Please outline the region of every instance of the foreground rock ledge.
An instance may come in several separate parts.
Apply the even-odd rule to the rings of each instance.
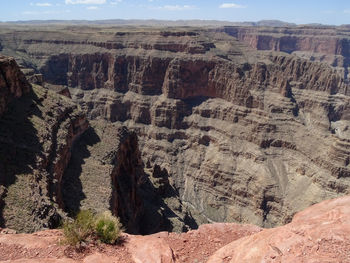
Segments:
[[[262,229],[253,225],[221,224],[202,225],[198,230],[180,234],[163,232],[147,236],[124,235],[122,244],[118,246],[111,246],[103,245],[98,248],[90,245],[84,254],[78,254],[67,247],[58,244],[63,237],[59,230],[44,231],[31,234],[0,234],[0,262],[50,262],[54,263],[79,262],[113,262],[120,263],[129,262],[144,263],[203,262],[211,263],[236,262],[350,262],[350,196],[325,201],[315,205],[295,215],[292,222],[284,226],[271,229]]]

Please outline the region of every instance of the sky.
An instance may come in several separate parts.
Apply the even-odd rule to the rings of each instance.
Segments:
[[[91,20],[114,19],[150,19],[173,20],[193,19],[212,20],[221,20],[237,22],[266,20],[275,19],[298,24],[317,23],[336,25],[345,24],[350,24],[350,0],[239,0],[134,0],[2,0],[0,8],[0,21],[33,20]]]

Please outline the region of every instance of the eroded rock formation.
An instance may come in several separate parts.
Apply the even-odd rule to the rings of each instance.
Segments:
[[[340,69],[345,78],[350,78],[349,74],[350,62],[350,49],[349,30],[347,27],[313,26],[300,26],[298,27],[224,27],[223,31],[235,37],[249,46],[258,50],[265,50],[280,51],[295,55],[315,61],[320,61],[325,62]]]
[[[14,59],[9,58],[4,56],[0,56],[0,113],[0,117],[6,110],[8,105],[13,98],[20,98],[23,94],[28,93],[30,89],[28,83],[26,82],[24,74],[20,71]]]
[[[141,220],[144,212],[142,200],[138,189],[143,178],[143,168],[140,156],[136,134],[129,132],[125,127],[121,127],[103,122],[92,122],[91,126],[74,146],[72,153],[72,158],[65,172],[63,180],[64,209],[72,215],[82,209],[90,209],[97,212],[103,212],[110,209],[114,214],[120,218],[126,230],[131,233],[139,233],[142,226]]]
[[[34,231],[39,229],[58,226],[60,216],[57,204],[61,204],[62,200],[61,193],[61,184],[62,176],[70,157],[70,150],[74,141],[88,126],[85,116],[74,103],[67,99],[39,86],[29,84],[13,59],[7,58],[2,58],[0,64],[1,80],[0,92],[2,96],[2,109],[7,109],[0,118],[0,218],[0,224],[21,231]]]
[[[73,100],[85,110],[89,119],[94,120],[102,119],[127,127],[138,135],[142,161],[151,168],[157,165],[169,175],[169,181],[182,203],[190,212],[198,224],[210,221],[231,221],[253,223],[262,226],[273,226],[289,222],[293,214],[316,202],[349,193],[350,115],[350,88],[343,74],[326,64],[311,61],[285,53],[253,50],[245,44],[244,37],[233,37],[221,30],[188,29],[184,30],[129,29],[117,28],[109,29],[72,27],[68,30],[60,28],[51,31],[29,29],[11,32],[11,38],[4,28],[0,35],[0,41],[6,54],[16,54],[22,65],[43,74],[45,80],[53,84],[68,86]],[[346,51],[335,51],[335,55],[346,57]],[[280,42],[278,51],[287,51]],[[323,51],[310,49],[313,54]],[[338,50],[346,50],[346,44]]]
[[[186,225],[193,221],[189,212],[183,211],[181,202],[169,182],[167,173],[156,166],[154,170],[143,166],[137,135],[118,123],[110,123],[100,120],[90,122],[90,127],[73,146],[71,160],[64,174],[62,188],[64,203],[63,207],[72,216],[81,209],[90,209],[97,212],[103,212],[110,209],[114,215],[119,216],[127,233],[139,233],[146,234],[153,233],[164,230],[181,232],[194,227]],[[167,207],[169,203],[173,204],[171,208]]]

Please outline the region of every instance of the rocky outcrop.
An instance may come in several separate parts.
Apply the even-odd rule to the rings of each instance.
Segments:
[[[7,105],[7,111],[1,116],[0,123],[0,185],[1,193],[0,224],[21,231],[34,231],[42,228],[55,227],[59,222],[60,216],[55,203],[61,204],[61,183],[63,172],[68,163],[70,156],[70,150],[75,139],[87,128],[88,124],[84,114],[69,100],[39,86],[30,86],[16,64],[13,59],[3,59],[4,63],[1,69],[5,81],[2,87],[3,94],[9,94],[8,98],[14,97]]]
[[[271,229],[264,229],[251,225],[244,225],[219,223],[199,226],[199,229],[180,234],[163,232],[147,236],[139,236],[123,234],[121,243],[113,246],[101,244],[87,244],[84,250],[80,253],[58,242],[64,238],[62,232],[56,230],[44,231],[32,234],[4,234],[11,231],[3,231],[0,235],[0,262],[39,262],[66,263],[82,262],[86,263],[93,262],[113,262],[124,263],[129,262],[158,263],[178,263],[205,262],[209,263],[224,262],[238,263],[272,262],[349,262],[350,237],[350,211],[349,206],[350,196],[346,197],[325,201],[296,214],[292,222],[284,226]]]
[[[24,75],[19,69],[14,59],[4,56],[0,56],[0,112],[0,117],[6,110],[8,105],[13,98],[20,98],[23,94],[28,93],[30,89],[29,85],[25,79]]]
[[[138,233],[142,223],[142,219],[141,217],[143,210],[143,202],[139,195],[138,190],[143,174],[143,169],[141,157],[138,146],[138,141],[137,136],[134,132],[130,134],[125,127],[119,130],[119,138],[120,144],[117,150],[116,160],[115,161],[117,165],[114,168],[111,175],[112,181],[112,187],[116,190],[112,192],[111,203],[111,209],[115,215],[121,218],[124,225],[130,232]]]
[[[154,29],[143,32],[133,29],[127,35],[119,28],[108,31],[87,27],[74,34],[63,30],[15,32],[17,47],[4,31],[0,35],[5,52],[17,51],[22,63],[42,73],[46,81],[61,85],[68,85],[73,101],[78,102],[92,120],[102,119],[126,126],[138,135],[142,161],[152,170],[158,165],[168,176],[168,181],[181,202],[179,210],[185,207],[195,219],[196,224],[215,221],[252,223],[269,227],[289,222],[293,214],[316,202],[348,193],[350,184],[349,150],[349,85],[342,74],[328,65],[279,52],[254,51],[227,33],[217,30],[200,30],[188,29],[188,34],[164,34]],[[158,48],[156,43],[181,44],[187,47],[182,49]],[[200,52],[191,52],[189,46],[207,46]],[[106,43],[97,45],[102,37]],[[123,43],[123,48],[116,47]]]
[[[231,243],[217,251],[208,261],[208,263],[218,263],[226,260],[231,263],[238,262],[338,262],[350,262],[350,256],[348,252],[350,247],[349,232],[350,234],[350,214],[349,203],[350,199],[348,195],[347,197],[322,202],[307,209],[295,215],[291,223],[282,227],[265,230]]]

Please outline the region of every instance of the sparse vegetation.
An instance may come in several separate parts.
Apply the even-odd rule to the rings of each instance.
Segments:
[[[114,217],[108,210],[97,217],[95,223],[95,227],[96,233],[99,239],[100,240],[105,243],[112,244],[116,242],[120,235],[122,226],[118,218]]]
[[[87,241],[93,237],[94,223],[94,217],[93,213],[89,210],[81,210],[77,215],[75,220],[71,222],[67,221],[65,222],[63,227],[64,231],[64,233],[67,243],[71,245],[76,245],[82,242]]]
[[[92,242],[98,240],[104,243],[113,244],[117,241],[120,236],[122,230],[122,226],[118,218],[114,217],[109,211],[107,211],[96,216],[89,210],[82,210],[76,216],[75,220],[71,221],[66,221],[63,226],[64,233],[67,244],[75,246],[80,246],[84,242]]]

